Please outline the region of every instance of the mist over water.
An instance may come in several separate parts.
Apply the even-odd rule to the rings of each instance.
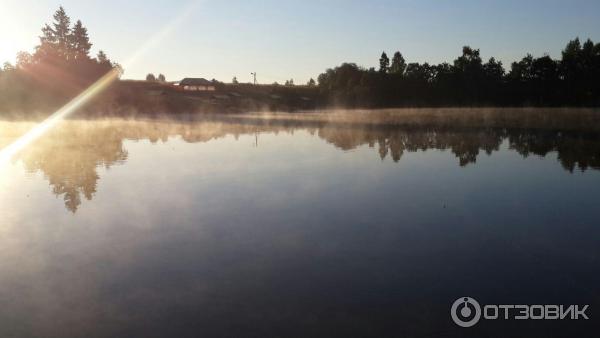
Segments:
[[[0,301],[0,336],[37,337],[162,337],[381,336],[394,331],[399,336],[454,336],[464,331],[452,323],[448,310],[456,298],[469,295],[483,302],[501,304],[591,304],[591,319],[598,312],[600,276],[597,267],[600,252],[597,199],[600,188],[600,136],[585,119],[549,119],[530,128],[535,111],[519,116],[491,111],[480,115],[448,111],[424,113],[381,111],[359,113],[240,115],[186,119],[140,119],[66,120],[16,155],[5,169],[0,180]],[[520,323],[480,323],[475,329],[480,336],[502,337],[513,331],[550,336],[568,333],[574,323],[529,321]],[[33,127],[34,121],[0,121],[0,150]],[[576,325],[577,329],[594,331],[597,320]]]

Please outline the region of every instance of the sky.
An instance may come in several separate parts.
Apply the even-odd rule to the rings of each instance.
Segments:
[[[528,53],[541,57],[545,52],[557,59],[567,41],[575,37],[600,42],[600,1],[510,0],[499,1],[481,0],[398,0],[394,1],[316,0],[291,1],[283,0],[242,1],[174,0],[168,1],[114,0],[92,1],[70,0],[0,0],[0,62],[14,62],[17,51],[33,51],[44,23],[50,23],[55,10],[62,4],[73,21],[80,19],[88,29],[94,54],[101,48],[111,59],[125,65],[124,78],[143,79],[149,73],[162,73],[170,80],[178,80],[184,77],[203,77],[228,82],[235,76],[241,82],[251,82],[251,72],[257,72],[258,83],[284,82],[291,78],[296,83],[304,83],[327,69],[345,62],[354,62],[365,67],[377,67],[379,57],[384,50],[391,56],[398,49],[408,62],[452,62],[460,53],[464,45],[479,48],[484,59],[494,56],[504,62],[505,68]]]

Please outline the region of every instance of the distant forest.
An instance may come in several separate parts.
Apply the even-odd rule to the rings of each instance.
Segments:
[[[501,62],[492,57],[484,64],[479,49],[463,46],[462,55],[456,58],[452,64],[444,63],[436,65],[413,63],[407,63],[400,52],[396,52],[391,60],[384,51],[379,60],[379,69],[365,69],[353,63],[345,63],[338,67],[329,69],[318,77],[319,88],[329,104],[347,106],[368,106],[381,107],[406,106],[600,106],[600,43],[595,44],[589,39],[582,44],[578,38],[568,42],[562,53],[561,60],[555,60],[547,55],[536,58],[529,54],[519,61],[511,64],[510,71],[506,72]]]
[[[282,86],[257,86],[252,108],[247,104],[248,100],[237,99],[241,110],[247,110],[262,106],[266,109],[279,109],[266,101],[286,95],[297,101],[310,102],[312,107],[424,107],[457,106],[600,106],[600,44],[587,39],[583,44],[577,38],[567,43],[559,61],[548,56],[534,57],[529,54],[517,62],[512,63],[507,72],[501,62],[492,57],[484,64],[479,49],[464,46],[461,54],[450,64],[407,63],[401,53],[397,52],[390,58],[385,52],[380,56],[378,68],[364,68],[352,63],[346,63],[326,71],[318,77],[318,86],[312,78],[307,86],[295,86],[289,80],[282,95]],[[80,20],[73,23],[61,6],[53,16],[54,22],[43,26],[39,44],[32,53],[19,52],[15,66],[6,62],[0,72],[0,112],[17,111],[26,112],[64,104],[66,99],[76,95],[102,76],[112,70],[122,71],[120,65],[112,61],[101,51],[94,57],[90,55],[91,43],[86,29]],[[128,104],[143,111],[163,100],[165,110],[199,111],[203,109],[181,95],[172,95],[165,98],[143,98],[143,91],[126,91],[134,85],[122,80],[121,93],[113,107]],[[231,85],[218,83],[221,90],[239,93],[240,86],[235,78]],[[162,83],[166,87],[164,75],[159,75],[158,79],[149,73],[147,82]],[[289,109],[303,109],[306,107],[290,104]],[[207,105],[217,106],[208,101]]]

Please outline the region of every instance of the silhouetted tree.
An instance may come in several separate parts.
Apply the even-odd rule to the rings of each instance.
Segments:
[[[238,84],[239,83],[237,79],[238,78],[234,76],[232,80],[232,84]]]
[[[533,77],[532,65],[533,63],[533,57],[531,54],[527,54],[521,61],[517,62],[513,62],[511,66],[511,70],[508,76],[511,80],[523,82],[530,81]]]
[[[539,58],[534,59],[531,65],[531,78],[538,81],[543,82],[553,82],[559,79],[559,70],[558,63],[550,58],[550,56],[546,55]]]
[[[73,55],[75,59],[89,59],[89,53],[92,45],[89,40],[87,30],[82,24],[79,19],[73,27],[72,34],[69,38],[70,42],[70,47],[73,51]]]
[[[386,53],[384,51],[381,56],[379,61],[380,65],[379,71],[382,73],[387,73],[389,69],[390,61]]]
[[[89,39],[87,30],[79,19],[71,29],[70,24],[71,20],[62,6],[53,14],[53,23],[44,25],[40,39],[40,44],[36,47],[33,56],[23,52],[18,55],[18,69],[28,70],[29,77],[35,76],[37,82],[48,81],[48,86],[54,89],[63,87],[67,85],[74,88],[80,88],[106,73],[117,66],[110,61],[103,52],[99,54],[99,58],[95,60],[90,58],[89,52],[92,45]]]
[[[407,65],[405,74],[406,78],[410,80],[422,82],[427,83],[432,82],[434,74],[434,69],[427,63],[422,64],[416,63],[411,63]]]
[[[48,57],[58,57],[67,60],[72,57],[70,19],[61,5],[53,16],[54,22],[50,25],[46,24],[42,29],[42,35],[40,38],[40,44],[37,48],[35,55],[38,60]]]
[[[547,55],[536,58],[529,54],[519,61],[512,63],[508,75],[504,69],[502,63],[492,57],[484,64],[479,50],[468,46],[463,47],[462,53],[452,64],[444,63],[436,65],[410,63],[403,67],[404,61],[400,53],[395,53],[390,67],[384,51],[380,60],[379,73],[372,69],[365,69],[352,64],[345,63],[338,67],[329,69],[318,77],[320,92],[330,102],[352,106],[453,105],[587,105],[600,106],[600,54],[600,45],[588,39],[582,44],[577,38],[568,43],[562,53],[562,60],[554,60]],[[392,75],[403,74],[400,76],[380,76],[388,72]]]
[[[154,74],[150,73],[148,75],[147,73],[146,80],[147,81],[152,81],[152,82],[156,81],[156,78]]]
[[[117,70],[118,74],[122,74],[122,68],[117,64],[110,61],[106,55],[101,51],[96,59],[90,57],[89,52],[92,45],[89,39],[87,30],[79,19],[72,27],[71,20],[62,6],[53,15],[52,23],[44,25],[39,40],[39,45],[35,46],[33,54],[25,52],[18,52],[16,68],[9,76],[3,76],[0,86],[3,90],[0,94],[0,109],[11,105],[34,110],[47,107],[47,103],[53,104],[61,104],[68,98],[86,88],[92,83],[112,70]]]
[[[498,82],[502,81],[505,74],[505,71],[502,65],[502,62],[498,61],[492,56],[487,63],[483,65],[483,71],[487,80]]]
[[[100,50],[98,53],[96,58],[98,63],[102,64],[106,64],[110,63],[110,62],[107,56],[103,50]]]
[[[400,74],[400,75],[404,74],[406,68],[406,64],[405,60],[400,52],[396,52],[393,57],[390,69],[390,73],[396,74]]]
[[[577,80],[581,74],[583,69],[582,50],[581,44],[579,38],[573,40],[568,42],[565,48],[562,52],[562,60],[561,65],[564,78],[568,81],[573,80]]]
[[[166,82],[166,78],[165,75],[161,74],[159,74],[157,78],[157,81],[160,82]]]
[[[315,80],[312,78],[310,78],[310,79],[307,83],[308,86],[310,87],[314,87],[316,84]]]
[[[578,37],[567,43],[558,61],[547,55],[536,57],[529,54],[522,59],[511,64],[510,71],[506,73],[501,62],[492,57],[484,64],[479,50],[468,46],[462,47],[462,54],[450,63],[433,64],[412,62],[408,64],[400,52],[395,52],[390,65],[390,60],[384,50],[379,60],[379,69],[361,67],[352,63],[344,63],[337,67],[329,69],[318,76],[318,91],[325,102],[351,106],[382,107],[386,106],[503,105],[579,105],[600,106],[600,45],[589,39],[582,44]],[[3,68],[1,87],[10,89],[13,97],[17,97],[24,102],[38,93],[47,92],[49,97],[64,97],[56,93],[57,89],[64,89],[65,96],[71,96],[108,72],[115,69],[122,73],[120,66],[110,60],[104,52],[100,50],[95,59],[89,56],[91,45],[87,30],[79,19],[71,28],[71,19],[60,6],[53,16],[53,22],[43,27],[40,42],[32,54],[21,52],[17,57],[16,67],[8,64]],[[5,99],[10,91],[0,94],[0,109]],[[290,87],[295,83],[292,78],[284,83]],[[153,74],[149,74],[146,80],[157,81]],[[309,80],[307,86],[316,86],[314,79]],[[165,81],[165,77],[159,74],[158,81]],[[20,88],[21,92],[16,94],[15,88]],[[235,76],[231,83],[237,83]]]
[[[480,98],[481,104],[487,105],[496,102],[500,104],[505,104],[503,100],[505,96],[503,87],[504,83],[505,71],[502,62],[498,61],[492,56],[487,63],[483,64],[483,77],[479,83],[481,93]]]

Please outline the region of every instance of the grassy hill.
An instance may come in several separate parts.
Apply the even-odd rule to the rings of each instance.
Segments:
[[[105,114],[158,113],[162,114],[193,113],[236,113],[254,111],[291,111],[305,109],[314,109],[319,104],[319,96],[317,87],[297,86],[234,84],[227,84],[217,83],[215,91],[197,92],[185,91],[174,84],[143,81],[123,80],[112,85],[109,89],[94,100],[85,110],[89,112],[96,112]]]

